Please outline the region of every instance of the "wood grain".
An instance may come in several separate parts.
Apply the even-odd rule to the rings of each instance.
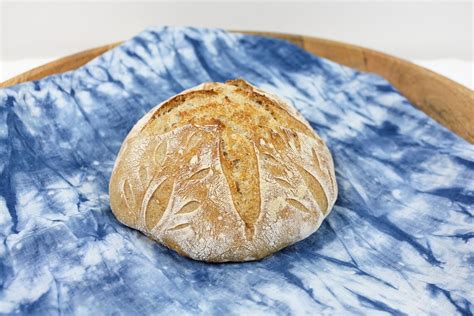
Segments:
[[[238,31],[245,34],[267,36],[287,40],[314,54],[356,69],[375,73],[385,78],[415,105],[421,110],[446,127],[468,141],[474,144],[474,92],[467,88],[443,76],[404,60],[373,50],[358,46],[340,42],[307,36],[266,32]],[[91,60],[121,43],[119,42],[91,49],[59,59],[19,75],[0,84],[0,87],[6,87],[23,82],[40,79],[46,76],[76,69]]]

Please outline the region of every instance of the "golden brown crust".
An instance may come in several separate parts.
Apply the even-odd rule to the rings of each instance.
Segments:
[[[324,143],[312,130],[309,125],[291,106],[241,80],[234,80],[224,83],[207,83],[184,92],[166,101],[152,110],[137,123],[125,140],[116,162],[110,183],[110,197],[112,210],[119,220],[182,254],[194,259],[213,262],[254,260],[262,258],[307,236],[316,230],[333,205],[337,195],[337,189],[331,155]]]

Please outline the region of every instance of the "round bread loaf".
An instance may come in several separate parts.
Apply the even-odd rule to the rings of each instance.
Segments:
[[[225,83],[206,83],[185,91],[158,105],[137,122],[124,141],[115,163],[109,187],[111,208],[118,220],[183,255],[198,260],[212,262],[247,261],[260,259],[307,237],[315,231],[332,208],[337,196],[337,188],[331,154],[323,141],[317,136],[308,123],[293,107],[241,80],[232,80]]]

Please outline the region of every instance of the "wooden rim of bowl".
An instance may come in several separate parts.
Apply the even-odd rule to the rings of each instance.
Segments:
[[[252,35],[265,36],[287,40],[316,55],[362,71],[375,73],[385,78],[413,104],[432,118],[469,142],[474,143],[474,101],[474,92],[467,88],[441,75],[402,59],[367,48],[341,42],[301,35],[252,31],[231,31]],[[50,75],[76,69],[98,56],[122,43],[122,42],[115,43],[83,51],[48,63],[14,77],[0,84],[0,89],[27,81],[37,80]]]

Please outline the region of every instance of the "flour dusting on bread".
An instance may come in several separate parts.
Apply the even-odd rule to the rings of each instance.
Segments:
[[[181,254],[197,260],[216,262],[257,260],[309,236],[318,228],[333,206],[337,195],[337,187],[332,159],[329,150],[304,119],[291,105],[240,80],[232,80],[225,83],[207,83],[185,91],[155,107],[136,124],[125,140],[117,159],[110,183],[110,197],[112,209],[117,218],[126,225],[136,229]]]

